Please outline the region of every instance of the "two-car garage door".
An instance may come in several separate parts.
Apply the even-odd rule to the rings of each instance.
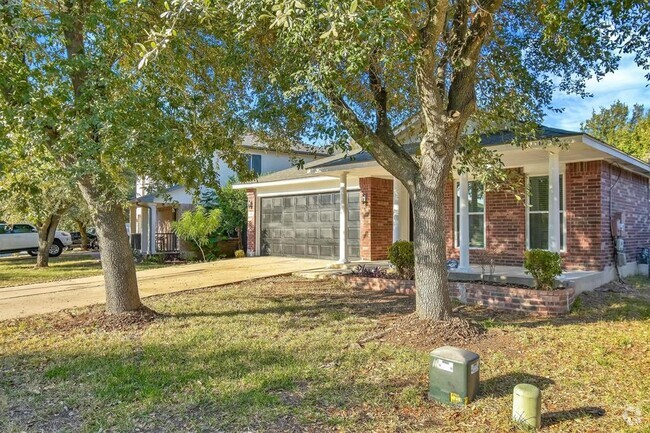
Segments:
[[[339,255],[339,239],[340,195],[337,191],[332,193],[306,194],[277,197],[266,197],[261,199],[261,232],[260,247],[262,255],[289,256],[329,259],[337,259]],[[360,241],[359,191],[350,191],[348,195],[348,258],[357,259],[360,254]]]

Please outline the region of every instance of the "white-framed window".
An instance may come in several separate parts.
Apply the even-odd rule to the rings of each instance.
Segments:
[[[480,249],[485,247],[485,189],[481,182],[477,181],[468,181],[468,203],[469,225],[469,238],[470,248]],[[455,238],[455,247],[459,247],[460,199],[460,185],[457,181],[456,187],[454,236]]]
[[[246,154],[247,160],[247,164],[249,169],[256,174],[259,175],[261,174],[261,155],[255,154],[248,154],[247,156]]]
[[[549,216],[549,176],[528,176],[527,217],[527,249],[549,249],[549,244],[548,222]],[[565,216],[564,177],[560,174],[560,191],[559,195],[560,203],[560,243],[561,251],[566,251],[566,231]]]

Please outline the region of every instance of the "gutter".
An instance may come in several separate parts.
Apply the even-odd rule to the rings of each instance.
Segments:
[[[312,176],[314,177],[292,178],[281,180],[262,182],[257,182],[234,184],[232,189],[241,189],[256,188],[272,186],[278,186],[317,182],[337,180],[338,178],[334,176]]]

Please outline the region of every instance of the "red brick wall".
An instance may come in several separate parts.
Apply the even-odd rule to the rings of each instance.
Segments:
[[[603,264],[603,258],[601,252],[601,222],[602,218],[601,195],[602,182],[601,177],[603,161],[589,161],[590,162],[567,163],[565,174],[566,200],[565,209],[567,232],[566,252],[563,256],[563,264],[566,269],[602,270]]]
[[[526,246],[525,234],[526,230],[526,211],[523,186],[519,196],[523,199],[518,201],[514,193],[505,189],[500,191],[487,191],[486,196],[486,237],[487,251],[495,260],[498,265],[521,266],[523,262],[523,256]],[[517,174],[522,174],[522,169],[512,169]]]
[[[525,238],[526,210],[524,201],[519,201],[513,193],[504,190],[502,191],[487,191],[486,196],[485,215],[486,249],[470,249],[470,263],[478,263],[479,255],[487,252],[497,265],[521,266],[523,262],[523,253],[525,249]],[[459,259],[459,249],[454,247],[454,202],[455,198],[453,181],[449,181],[446,186],[445,193],[445,203],[444,207],[447,224],[446,229],[446,245],[448,257]],[[522,169],[512,169],[520,174]]]
[[[458,259],[459,255],[458,249],[455,248],[454,243],[454,226],[455,224],[454,207],[455,194],[454,181],[450,180],[445,184],[444,203],[444,214],[446,223],[445,228],[445,236],[446,254],[448,258],[454,258]]]
[[[361,235],[360,237],[361,249],[360,255],[362,260],[383,260],[387,258],[387,250],[392,243],[393,205],[393,183],[392,179],[388,179],[368,177],[366,178],[360,178],[359,183],[362,198],[364,194],[368,202],[364,205],[362,202],[360,211],[361,225]]]
[[[252,256],[257,255],[256,246],[256,216],[258,209],[257,210],[256,190],[252,189],[247,189],[247,205],[252,203],[253,207],[248,209],[247,236],[247,255]]]
[[[460,282],[449,281],[449,295],[465,304],[472,304],[481,305],[495,310],[520,312],[536,316],[556,316],[567,314],[576,298],[575,288],[567,288],[558,290],[548,291],[491,285],[480,282]],[[338,275],[334,277],[347,285],[361,289],[403,294],[414,295],[416,291],[414,280],[408,280],[362,277],[351,275]]]
[[[612,216],[618,212],[622,212],[625,225],[625,232],[623,238],[625,242],[625,251],[628,263],[636,261],[639,252],[642,247],[650,246],[650,230],[648,218],[650,210],[649,202],[650,193],[647,179],[639,175],[622,169],[612,164],[603,162],[601,173],[602,219],[601,229],[602,255],[604,267],[614,264],[613,245],[610,229],[610,187],[611,189],[611,210]]]

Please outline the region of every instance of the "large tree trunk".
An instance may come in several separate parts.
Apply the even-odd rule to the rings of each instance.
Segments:
[[[448,288],[448,274],[446,264],[446,223],[444,209],[445,184],[449,180],[454,152],[453,145],[445,143],[445,137],[441,134],[435,138],[428,136],[424,138],[424,148],[428,150],[422,159],[422,169],[416,179],[413,201],[414,223],[415,274],[416,289],[416,312],[421,319],[448,320],[451,316],[451,301]]]
[[[54,214],[49,216],[44,222],[37,227],[38,231],[38,253],[35,268],[44,268],[49,266],[49,252],[54,240],[57,227],[62,215],[58,214]]]
[[[76,220],[75,223],[76,221],[81,238],[81,248],[84,250],[88,250],[90,244],[87,232],[85,223],[80,220]]]
[[[118,204],[106,204],[101,200],[102,196],[89,182],[83,181],[79,184],[82,194],[90,207],[97,233],[99,242],[102,268],[104,273],[106,296],[106,311],[111,314],[137,310],[143,307],[139,295],[135,264],[126,229],[126,222],[123,208]]]

